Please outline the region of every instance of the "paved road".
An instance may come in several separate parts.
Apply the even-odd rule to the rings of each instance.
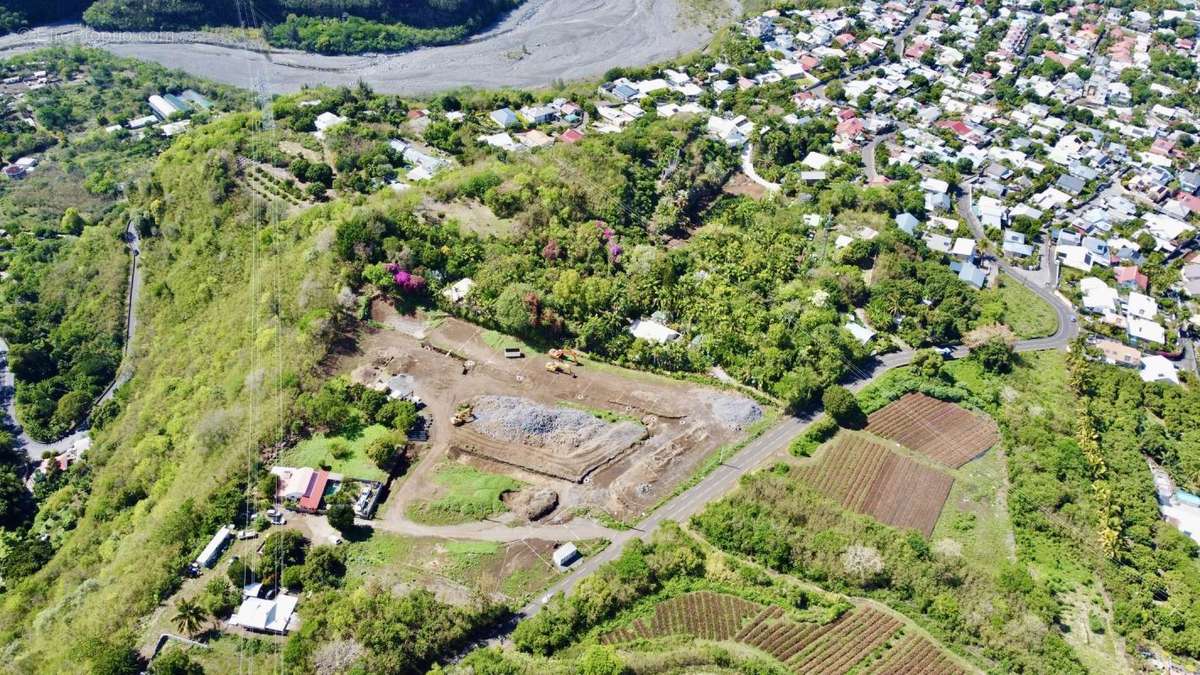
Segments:
[[[1043,247],[1042,273],[1034,273],[1011,266],[1002,256],[995,258],[994,262],[1001,271],[1028,288],[1046,302],[1055,310],[1058,327],[1054,335],[1042,338],[1024,341],[1018,344],[1021,351],[1031,351],[1064,348],[1079,335],[1077,319],[1073,306],[1057,293],[1053,277],[1055,263],[1050,243],[1046,241]],[[957,211],[966,222],[979,242],[987,241],[984,230],[973,210],[971,185],[967,183],[956,203]]]
[[[9,344],[0,337],[0,397],[3,397],[5,414],[17,430],[17,444],[33,462],[39,460],[46,453],[59,454],[68,450],[78,442],[90,437],[86,424],[71,434],[52,443],[42,443],[28,436],[20,426],[16,412],[15,391],[15,378],[9,367],[8,358]],[[134,308],[141,297],[142,277],[140,262],[141,241],[131,222],[126,231],[127,242],[131,255],[130,278],[126,303],[125,336],[122,361],[115,379],[97,400],[96,405],[111,399],[116,389],[132,377],[132,368],[129,356],[131,347],[138,325]]]
[[[261,80],[269,94],[293,92],[305,86],[352,85],[364,80],[380,92],[415,95],[456,88],[543,87],[558,81],[594,78],[615,66],[639,66],[671,59],[704,46],[712,36],[707,27],[681,24],[679,0],[529,0],[493,28],[464,43],[385,55],[328,56],[272,48],[209,33],[114,33],[93,31],[78,24],[64,24],[0,38],[0,57],[59,43],[83,43],[103,48],[118,55],[151,61],[217,81],[256,91]]]
[[[768,181],[759,175],[753,165],[753,143],[746,143],[741,154],[742,171],[750,180],[764,188],[769,192],[778,192],[783,188],[780,184]]]

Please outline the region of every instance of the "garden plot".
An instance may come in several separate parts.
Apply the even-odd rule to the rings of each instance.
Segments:
[[[985,452],[1000,440],[996,423],[986,416],[974,413],[952,403],[941,401],[919,393],[910,393],[870,415],[867,430],[913,450],[951,468],[958,468]]]
[[[611,645],[670,636],[688,636],[705,640],[738,642],[765,652],[795,673],[834,675],[844,675],[852,671],[867,673],[932,673],[938,675],[958,675],[966,672],[955,660],[929,640],[906,629],[900,620],[871,606],[858,607],[827,623],[801,622],[788,617],[779,606],[766,606],[723,593],[699,591],[666,600],[655,606],[653,614],[600,636],[600,642]]]
[[[602,465],[622,456],[647,435],[647,429],[639,423],[624,420],[613,423],[607,422],[590,413],[571,408],[546,406],[520,397],[487,395],[470,402],[474,420],[457,431],[453,446],[463,451],[548,476],[579,482]]]
[[[882,445],[860,435],[842,433],[829,445],[816,463],[800,468],[800,475],[811,486],[842,504],[844,508],[872,516],[881,522],[895,527],[916,529],[928,537],[932,532],[954,481],[949,475],[891,451]]]

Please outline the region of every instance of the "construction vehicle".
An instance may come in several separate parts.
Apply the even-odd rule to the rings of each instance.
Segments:
[[[574,378],[576,375],[573,371],[570,365],[554,361],[550,361],[545,364],[545,367],[548,372],[568,375]]]
[[[473,414],[472,407],[466,403],[458,407],[451,421],[453,426],[461,426],[473,419]]]
[[[581,359],[579,353],[574,350],[568,349],[550,349],[548,355],[552,358],[561,361],[569,362],[577,365],[581,365]]]

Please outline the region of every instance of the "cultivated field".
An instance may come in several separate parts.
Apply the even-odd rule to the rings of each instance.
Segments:
[[[950,476],[891,451],[882,445],[861,435],[841,433],[825,450],[818,463],[800,468],[801,477],[817,490],[842,503],[845,508],[871,516],[882,522],[895,527],[916,529],[929,536],[932,532],[953,483]]]
[[[928,640],[916,634],[907,633],[894,642],[880,658],[858,670],[863,675],[896,675],[908,673],[927,675],[958,675],[965,672],[961,667],[935,645]]]
[[[645,639],[680,634],[716,641],[731,639],[740,631],[747,620],[761,614],[766,608],[759,604],[730,595],[703,591],[699,591],[665,601],[657,605],[652,616],[634,621],[630,626],[613,631],[602,637],[601,641],[607,644],[626,642],[641,638]]]
[[[726,594],[698,591],[667,600],[657,605],[653,614],[602,636],[599,640],[605,644],[618,644],[639,640],[681,635],[716,641],[734,641],[762,650],[798,674],[842,675],[853,670],[863,673],[957,675],[966,672],[952,658],[927,639],[907,631],[899,619],[871,607],[859,607],[828,623],[798,622],[786,617],[781,607],[769,607]]]
[[[919,393],[910,393],[869,416],[868,431],[899,443],[951,468],[958,468],[977,457],[998,442],[999,436],[995,422],[986,416],[971,412],[955,404],[941,401]]]
[[[738,640],[766,652],[798,673],[825,675],[838,675],[849,672],[857,664],[887,642],[902,628],[901,622],[892,616],[868,607],[857,609],[828,624],[801,624],[781,617],[781,610],[777,610],[769,616],[762,617],[737,636]]]

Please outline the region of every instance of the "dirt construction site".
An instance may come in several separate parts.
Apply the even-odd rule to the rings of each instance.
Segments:
[[[398,314],[391,306],[377,301],[372,310],[375,328],[360,338],[357,353],[344,356],[338,367],[356,381],[371,386],[400,377],[426,405],[429,439],[417,462],[388,500],[384,521],[404,518],[406,504],[438,497],[436,481],[430,479],[437,465],[456,460],[484,471],[504,474],[525,485],[520,493],[557,495],[553,509],[523,518],[518,513],[504,514],[516,524],[533,517],[546,524],[565,522],[580,511],[601,512],[632,523],[670,493],[713,452],[746,436],[748,428],[763,417],[764,411],[755,401],[738,393],[596,363],[578,354],[557,359],[531,350],[515,340],[454,318],[422,319]],[[506,358],[505,347],[520,347],[522,357]],[[505,495],[508,505],[521,502],[518,495]]]

